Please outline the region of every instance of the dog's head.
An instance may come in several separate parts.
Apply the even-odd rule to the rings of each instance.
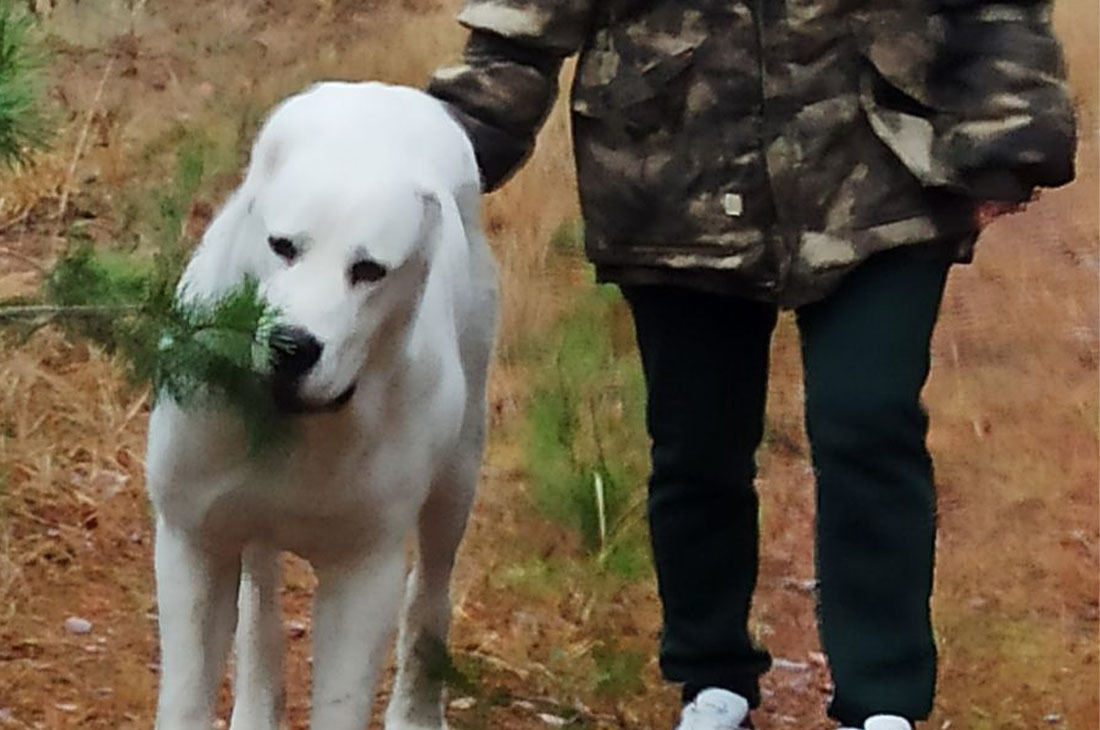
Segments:
[[[249,216],[263,233],[260,273],[261,294],[280,314],[272,335],[272,379],[277,401],[284,410],[298,412],[335,410],[348,403],[363,372],[372,365],[383,366],[404,343],[407,326],[418,309],[441,227],[442,210],[439,196],[393,170],[371,172],[355,165],[353,160],[338,160],[299,149],[296,155],[273,166],[252,188]]]

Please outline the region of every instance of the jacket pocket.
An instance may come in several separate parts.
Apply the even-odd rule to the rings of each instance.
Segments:
[[[886,145],[911,174],[925,187],[949,189],[958,192],[965,192],[956,171],[943,153],[941,128],[946,124],[948,114],[935,106],[927,84],[927,72],[938,48],[931,29],[921,32],[912,30],[912,25],[905,31],[887,32],[879,24],[873,33],[866,32],[866,28],[856,29],[859,102],[865,117],[877,138]]]
[[[598,120],[617,131],[633,136],[644,136],[661,131],[672,131],[680,126],[685,112],[689,75],[698,43],[684,38],[663,38],[660,43],[637,42],[626,32],[603,29],[596,34],[591,45],[580,60],[572,90],[571,109],[576,114]]]

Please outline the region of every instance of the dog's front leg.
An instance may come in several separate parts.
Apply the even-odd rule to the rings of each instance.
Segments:
[[[161,683],[156,724],[157,730],[208,730],[213,720],[215,698],[236,620],[236,603],[240,566],[239,556],[214,554],[200,546],[193,536],[157,520],[155,557],[161,652]]]
[[[417,556],[407,586],[396,653],[397,672],[390,702],[385,718],[385,730],[447,730],[443,714],[443,693],[450,663],[447,641],[451,618],[450,582],[456,554],[463,535],[474,496],[480,460],[480,441],[475,441],[456,461],[443,469],[419,515]]]
[[[311,719],[312,730],[364,730],[368,721],[375,688],[396,619],[405,568],[404,544],[399,540],[391,540],[352,561],[317,568],[318,584],[316,596],[314,624],[314,666]]]
[[[278,593],[280,581],[279,553],[269,545],[254,543],[245,547],[242,562],[243,567],[238,606],[239,610],[236,650],[236,677],[234,685],[234,706],[229,730],[279,730],[284,705],[283,642]]]

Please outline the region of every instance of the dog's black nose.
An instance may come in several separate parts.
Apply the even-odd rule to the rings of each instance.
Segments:
[[[297,380],[307,373],[318,361],[324,346],[314,337],[305,330],[299,327],[280,325],[273,328],[270,341],[273,353],[272,374],[277,380],[290,381]]]

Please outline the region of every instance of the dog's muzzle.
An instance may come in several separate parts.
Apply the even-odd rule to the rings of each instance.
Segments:
[[[271,377],[274,398],[278,409],[284,413],[297,414],[339,411],[350,401],[355,391],[354,384],[330,401],[318,403],[303,400],[300,394],[300,386],[303,379],[320,359],[323,349],[323,344],[301,327],[279,325],[272,330],[271,339],[273,358]]]

